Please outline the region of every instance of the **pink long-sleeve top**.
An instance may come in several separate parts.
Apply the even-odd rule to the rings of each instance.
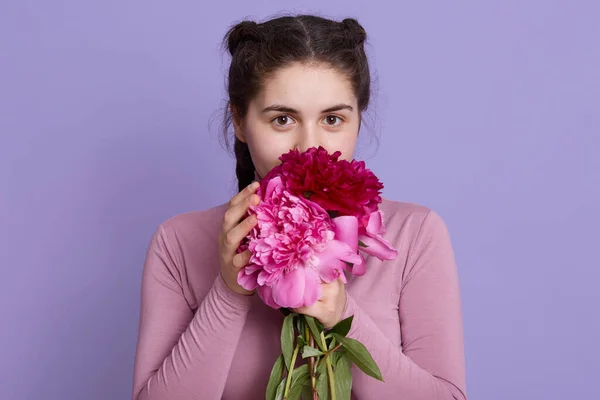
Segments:
[[[143,271],[140,322],[134,373],[133,400],[168,400],[201,399],[248,400],[263,399],[270,371],[280,352],[280,335],[283,316],[280,311],[268,307],[256,296],[243,296],[230,291],[221,278],[217,240],[227,205],[175,216],[161,225],[152,238]],[[419,400],[466,399],[462,318],[457,272],[451,241],[445,224],[437,213],[421,205],[385,200],[381,205],[387,230],[385,236],[400,253],[394,261],[383,261],[367,256],[367,273],[363,276],[348,279],[347,298],[343,318],[354,314],[353,324],[348,336],[363,342],[380,368],[385,383],[364,375],[356,366],[352,368],[353,381],[352,398],[356,400],[381,400],[394,399]]]

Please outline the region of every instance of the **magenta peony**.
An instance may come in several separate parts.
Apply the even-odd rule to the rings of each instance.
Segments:
[[[370,215],[377,210],[382,199],[379,195],[384,186],[375,175],[366,167],[364,161],[354,161],[338,160],[341,155],[340,151],[330,154],[322,147],[317,148],[313,147],[304,152],[293,150],[280,156],[281,164],[270,171],[264,179],[268,181],[275,176],[281,176],[286,189],[292,193],[309,199],[335,215],[346,216],[353,216],[358,219],[360,232],[364,233]]]

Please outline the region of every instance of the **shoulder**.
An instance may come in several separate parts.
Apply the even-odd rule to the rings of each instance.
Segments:
[[[411,218],[424,219],[431,210],[431,209],[421,204],[399,201],[387,198],[383,198],[382,202],[379,207],[385,216],[391,217],[392,216],[396,219],[402,219]]]
[[[441,240],[449,240],[448,230],[444,219],[434,210],[421,204],[397,201],[384,198],[380,206],[383,216],[387,232],[386,236],[393,242],[403,241],[402,248],[408,243],[411,245],[406,250],[410,252],[410,249],[423,244],[433,238]]]
[[[418,231],[424,226],[435,225],[433,226],[445,225],[444,221],[436,211],[426,206],[420,204],[393,200],[384,197],[379,209],[382,211],[386,225],[390,229],[403,227]]]

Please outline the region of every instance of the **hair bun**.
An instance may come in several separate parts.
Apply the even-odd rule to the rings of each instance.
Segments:
[[[247,20],[248,21],[243,21],[237,24],[230,29],[227,35],[227,47],[232,57],[241,44],[248,42],[254,42],[261,43],[261,34],[259,26],[256,22]]]
[[[354,45],[362,45],[365,41],[367,37],[366,31],[360,23],[356,19],[352,18],[346,18],[341,22],[344,29],[348,34],[349,38]]]

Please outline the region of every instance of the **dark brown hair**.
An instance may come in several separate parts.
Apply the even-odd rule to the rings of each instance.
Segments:
[[[236,120],[242,121],[247,112],[250,101],[257,96],[265,79],[276,70],[294,62],[327,64],[335,68],[348,77],[358,101],[359,115],[368,108],[371,92],[371,80],[369,67],[364,45],[367,36],[365,30],[356,19],[346,18],[340,22],[313,15],[297,15],[274,18],[261,23],[245,20],[231,27],[225,36],[223,44],[231,56],[227,85],[228,101],[224,111],[223,124],[223,133],[227,142],[229,129],[234,119],[231,109],[234,109]],[[236,173],[239,192],[255,179],[255,168],[247,145],[235,137],[234,150],[236,158]]]

